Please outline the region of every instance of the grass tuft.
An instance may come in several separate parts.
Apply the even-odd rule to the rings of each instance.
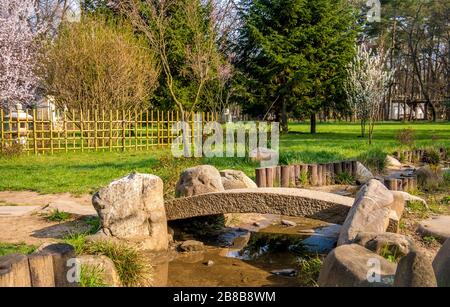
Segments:
[[[119,275],[121,281],[124,286],[149,286],[151,279],[151,267],[144,255],[135,249],[129,246],[109,241],[95,241],[86,243],[84,247],[84,253],[94,255],[102,255],[106,256],[112,260]]]
[[[372,149],[362,154],[358,157],[358,160],[371,171],[375,174],[382,174],[385,170],[387,165],[386,163],[386,159],[387,155],[383,150],[379,149]]]
[[[319,275],[321,269],[323,265],[323,261],[320,257],[316,255],[315,257],[306,257],[298,258],[297,262],[299,270],[299,280],[306,286],[312,286],[316,287],[318,286],[317,282]]]
[[[42,215],[47,221],[56,222],[63,222],[71,219],[72,217],[72,215],[70,213],[62,211],[60,211],[57,209],[56,209]]]
[[[80,287],[105,287],[107,286],[103,279],[103,270],[99,267],[97,266],[83,265],[81,266],[80,279],[80,284],[79,282]]]

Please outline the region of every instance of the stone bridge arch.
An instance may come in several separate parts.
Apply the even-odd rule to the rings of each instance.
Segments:
[[[329,193],[317,191],[301,189],[279,188],[259,188],[255,189],[228,190],[223,192],[203,194],[191,197],[179,198],[165,202],[166,214],[168,220],[176,220],[202,216],[231,213],[246,213],[277,214],[289,216],[304,217],[315,219],[331,223],[342,224],[345,220],[348,213],[354,202],[354,198],[347,197]]]

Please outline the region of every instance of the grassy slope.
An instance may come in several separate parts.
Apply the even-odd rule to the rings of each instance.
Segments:
[[[70,192],[74,194],[91,193],[115,179],[134,171],[152,173],[161,177],[165,184],[166,196],[173,196],[173,189],[179,174],[184,168],[203,163],[212,164],[221,169],[225,168],[242,170],[253,177],[256,164],[249,163],[246,159],[231,158],[173,159],[169,149],[157,149],[147,152],[101,153],[79,153],[38,156],[23,156],[11,159],[0,159],[0,190],[31,190],[43,193],[51,193]],[[324,162],[356,157],[370,148],[365,140],[358,138],[359,132],[359,124],[319,124],[317,135],[311,135],[307,133],[309,126],[305,124],[290,124],[291,134],[281,137],[280,146],[282,155],[292,154],[295,161],[314,162]],[[417,131],[417,146],[426,146],[440,144],[450,148],[450,125],[446,123],[435,124],[431,123],[416,124],[384,123],[376,127],[374,144],[371,148],[380,148],[387,152],[393,152],[398,146],[395,136],[397,130],[411,126]]]

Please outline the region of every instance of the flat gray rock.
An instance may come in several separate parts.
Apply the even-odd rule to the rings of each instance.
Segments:
[[[43,207],[41,206],[0,206],[0,217],[4,216],[7,217],[14,217],[28,215],[33,213],[41,209]]]
[[[450,238],[450,216],[445,216],[441,215],[439,216],[434,216],[426,220],[420,222],[418,227],[418,231],[423,235],[430,235],[436,237],[439,241],[443,242],[449,238]]]

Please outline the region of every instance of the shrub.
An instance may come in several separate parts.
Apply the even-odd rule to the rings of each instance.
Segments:
[[[386,160],[387,154],[381,150],[379,149],[373,149],[361,154],[358,158],[358,160],[375,174],[379,174],[383,173],[387,165],[386,164]]]
[[[422,162],[433,165],[438,165],[440,162],[440,155],[439,151],[433,148],[429,148],[425,150],[425,151],[422,158]]]
[[[17,157],[18,156],[22,154],[24,150],[23,145],[16,141],[9,145],[3,144],[1,150],[0,157],[9,158]]]
[[[441,167],[434,167],[427,165],[426,166],[419,168],[416,172],[418,183],[419,188],[425,191],[434,191],[438,189],[444,182],[443,173]]]
[[[156,58],[143,38],[136,34],[132,26],[124,21],[109,21],[105,18],[97,16],[83,16],[80,22],[62,22],[55,40],[50,42],[42,48],[36,71],[46,92],[54,96],[57,107],[62,109],[67,108],[70,114],[73,109],[108,110],[128,110],[143,109],[148,106],[148,99],[156,87],[159,71]]]
[[[411,128],[407,128],[400,130],[397,132],[396,137],[399,143],[403,146],[407,147],[411,149],[414,147],[416,135],[415,130]]]

